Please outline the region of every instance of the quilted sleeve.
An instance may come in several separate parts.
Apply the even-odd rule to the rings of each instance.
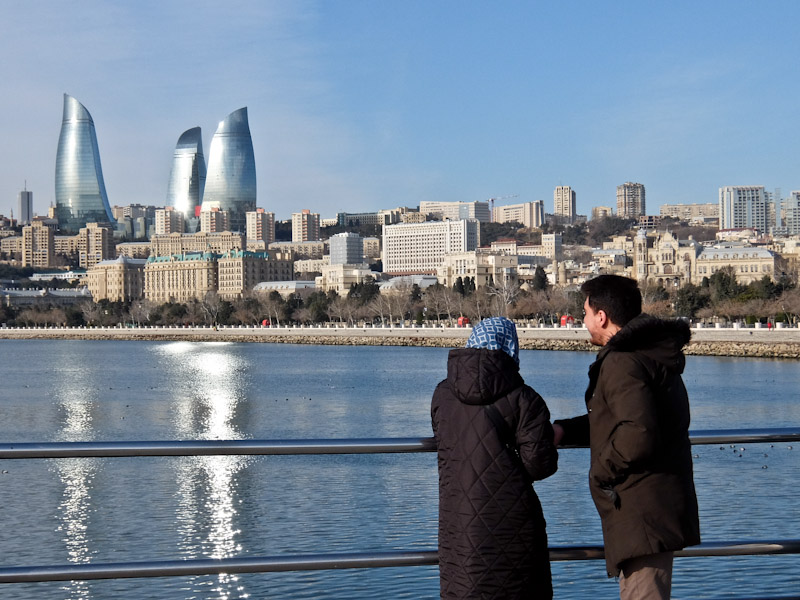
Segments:
[[[550,422],[550,413],[544,401],[539,394],[526,385],[519,396],[519,420],[516,435],[516,439],[521,459],[527,471],[534,480],[544,479],[555,473],[557,469],[558,454],[554,442],[554,435],[552,426]]]

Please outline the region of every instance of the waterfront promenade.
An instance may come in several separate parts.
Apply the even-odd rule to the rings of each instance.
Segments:
[[[0,328],[0,339],[140,340],[163,341],[207,341],[336,345],[423,346],[432,347],[462,347],[471,331],[470,327],[341,327],[324,325],[305,327],[263,327],[257,326],[181,327],[45,328]],[[800,328],[782,328],[769,330],[765,328],[743,327],[700,328],[692,327],[692,340],[686,350],[686,354],[697,355],[783,358],[800,358]],[[595,351],[588,341],[588,333],[583,327],[526,327],[520,324],[518,331],[521,349],[580,351]]]

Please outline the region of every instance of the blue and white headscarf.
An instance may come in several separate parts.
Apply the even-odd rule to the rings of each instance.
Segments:
[[[466,344],[466,348],[482,348],[492,350],[503,350],[519,365],[519,346],[517,332],[515,324],[505,317],[491,317],[484,320],[475,326]]]

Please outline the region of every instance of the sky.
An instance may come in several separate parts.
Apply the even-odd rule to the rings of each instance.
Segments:
[[[800,53],[797,42],[800,1],[614,1],[330,0],[124,1],[0,0],[0,214],[17,216],[17,194],[24,188],[33,191],[34,211],[42,215],[55,200],[54,169],[65,92],[79,100],[93,116],[110,205],[164,204],[174,147],[182,131],[200,125],[206,159],[216,127],[232,111],[247,106],[256,162],[259,205],[284,220],[303,208],[331,218],[338,212],[367,212],[430,201],[480,201],[496,198],[497,205],[543,200],[552,213],[554,187],[568,184],[576,192],[578,213],[589,214],[593,206],[615,206],[616,186],[628,181],[645,184],[648,214],[657,214],[660,204],[717,202],[719,186],[760,184],[785,196],[800,188]]]

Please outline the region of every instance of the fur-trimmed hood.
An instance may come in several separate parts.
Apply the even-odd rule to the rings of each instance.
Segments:
[[[641,352],[674,372],[682,373],[685,365],[685,358],[681,349],[691,340],[691,332],[688,324],[682,320],[669,320],[661,319],[642,313],[633,319],[613,336],[599,353],[597,358],[601,358],[609,351],[626,352]]]

